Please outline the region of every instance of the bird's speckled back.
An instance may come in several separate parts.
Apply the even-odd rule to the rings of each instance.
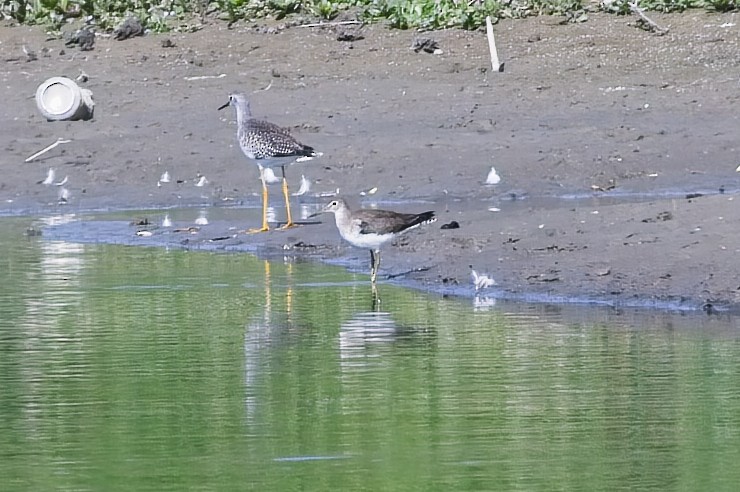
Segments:
[[[309,156],[314,155],[314,149],[297,141],[287,129],[266,121],[250,118],[244,126],[240,126],[238,134],[239,142],[243,150],[257,159],[268,159],[272,157]]]

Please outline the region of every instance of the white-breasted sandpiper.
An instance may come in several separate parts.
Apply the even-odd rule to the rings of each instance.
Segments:
[[[342,238],[352,245],[361,248],[370,249],[371,267],[371,282],[375,284],[380,262],[380,247],[397,236],[421,225],[436,221],[435,211],[428,211],[416,214],[402,213],[392,211],[375,209],[361,209],[352,211],[344,199],[334,199],[319,211],[312,215],[312,217],[323,213],[334,213],[336,225]]]

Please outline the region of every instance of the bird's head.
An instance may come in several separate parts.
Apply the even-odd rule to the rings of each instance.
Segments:
[[[323,208],[309,217],[314,217],[326,213],[335,213],[340,212],[348,208],[346,204],[342,199],[335,199],[325,205]]]
[[[246,109],[247,114],[250,114],[250,109],[249,102],[245,93],[233,93],[229,95],[229,101],[224,104],[217,109],[221,110],[229,106],[240,107]]]

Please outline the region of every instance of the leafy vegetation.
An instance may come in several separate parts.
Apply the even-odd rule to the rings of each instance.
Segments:
[[[736,0],[707,0],[707,9],[718,12],[726,12],[736,10],[740,8],[740,1]]]
[[[80,18],[89,23],[93,23],[102,29],[111,29],[126,17],[134,14],[150,29],[158,31],[167,30],[179,19],[183,19],[192,15],[196,3],[191,0],[163,0],[159,1],[137,0],[0,0],[0,14],[6,19],[12,19],[25,24],[43,24],[58,28],[67,21]]]
[[[387,19],[392,27],[403,29],[415,28],[424,29],[438,29],[459,26],[468,29],[474,29],[484,24],[487,14],[496,19],[500,16],[503,4],[497,0],[484,0],[473,2],[446,0],[429,1],[421,0],[382,0],[371,3],[365,11],[367,17],[374,20]]]
[[[485,24],[486,15],[496,20],[503,18],[518,18],[536,15],[563,15],[567,21],[578,22],[586,20],[586,11],[597,9],[621,15],[630,13],[629,0],[603,0],[598,6],[578,0],[174,0],[0,0],[0,16],[26,24],[45,24],[55,29],[72,19],[81,19],[103,30],[109,30],[128,16],[137,16],[148,29],[159,31],[192,29],[198,16],[215,15],[230,22],[270,17],[277,20],[296,14],[316,19],[331,20],[347,9],[354,9],[360,18],[368,22],[385,21],[395,28],[429,30],[456,27],[475,30]],[[639,0],[638,4],[642,9],[664,12],[675,12],[693,8],[703,8],[710,11],[721,12],[736,10],[740,7],[740,0]]]

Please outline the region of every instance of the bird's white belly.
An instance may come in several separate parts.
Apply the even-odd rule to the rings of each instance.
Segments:
[[[362,248],[375,249],[391,239],[393,239],[391,235],[366,234],[356,233],[350,233],[348,234],[341,234],[345,240],[354,246]]]

